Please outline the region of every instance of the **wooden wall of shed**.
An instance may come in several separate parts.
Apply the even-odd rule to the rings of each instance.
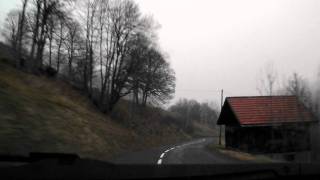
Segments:
[[[291,125],[269,126],[242,127],[232,126],[227,126],[225,132],[226,143],[226,147],[240,150],[252,153],[273,153],[292,152],[310,150],[310,129],[309,125],[301,124],[295,124]]]
[[[311,128],[311,145],[312,155],[312,159],[317,162],[320,162],[320,125],[319,123],[315,123]]]

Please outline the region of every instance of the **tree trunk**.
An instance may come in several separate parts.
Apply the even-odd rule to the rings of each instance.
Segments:
[[[138,85],[136,84],[139,84],[135,82],[135,86],[133,91],[134,103],[138,105],[139,105],[139,92]]]
[[[89,68],[89,95],[90,99],[92,97],[93,79],[93,67],[94,69],[93,64],[93,54],[92,43],[90,46],[90,55],[89,60],[90,58],[89,66],[90,70]]]
[[[42,68],[43,58],[43,54],[45,43],[46,43],[45,30],[47,22],[48,15],[47,12],[43,12],[41,24],[40,35],[38,43],[38,46],[36,60],[36,66],[34,70],[37,71],[38,71]],[[45,11],[47,7],[46,2],[47,1],[43,1],[44,5],[44,11]]]
[[[36,18],[36,22],[33,32],[32,40],[32,44],[30,54],[30,59],[32,62],[30,64],[30,70],[32,70],[33,71],[36,65],[36,61],[34,60],[34,56],[35,48],[38,42],[37,41],[39,30],[40,17],[41,5],[40,1],[37,1],[37,9]]]
[[[114,91],[110,94],[112,94],[110,98],[110,99],[108,107],[109,112],[113,112],[111,111],[115,108],[114,107],[119,100],[120,99],[120,95],[116,92]]]
[[[73,73],[72,66],[74,55],[74,37],[71,37],[71,44],[69,56],[68,65],[68,73],[70,78],[71,76],[71,79],[73,79],[72,76],[73,78]]]
[[[59,73],[60,68],[60,64],[61,52],[62,40],[62,36],[59,40],[58,48],[57,53],[57,73]]]
[[[19,28],[18,32],[19,30],[18,43],[18,56],[17,65],[16,63],[17,68],[20,68],[21,61],[22,55],[22,45],[24,30],[25,17],[26,5],[27,7],[28,0],[24,0],[23,3],[23,7],[21,15],[21,19],[19,23]]]
[[[50,33],[49,46],[49,67],[53,66],[52,65],[52,43],[53,37],[52,39],[53,34],[52,30]]]

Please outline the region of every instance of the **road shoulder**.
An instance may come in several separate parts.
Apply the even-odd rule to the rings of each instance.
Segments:
[[[232,149],[228,149],[223,146],[215,144],[210,144],[206,146],[206,148],[210,153],[214,153],[216,154],[217,152],[234,159],[239,160],[244,162],[261,163],[270,163],[279,162],[275,160],[263,155],[255,155],[248,153],[239,151]]]

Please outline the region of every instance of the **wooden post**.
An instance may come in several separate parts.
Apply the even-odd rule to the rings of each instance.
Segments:
[[[221,138],[222,134],[222,130],[221,126],[223,125],[220,125],[219,128],[219,145],[221,145],[221,140],[222,136]],[[223,88],[221,91],[221,109],[220,114],[222,112],[223,102]]]

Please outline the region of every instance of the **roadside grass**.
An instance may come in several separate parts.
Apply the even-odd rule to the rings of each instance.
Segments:
[[[258,163],[268,163],[277,162],[277,161],[266,156],[262,155],[254,155],[249,153],[233,150],[225,148],[225,146],[223,145],[213,144],[209,144],[206,148],[210,151],[217,151],[227,156],[243,161]]]

